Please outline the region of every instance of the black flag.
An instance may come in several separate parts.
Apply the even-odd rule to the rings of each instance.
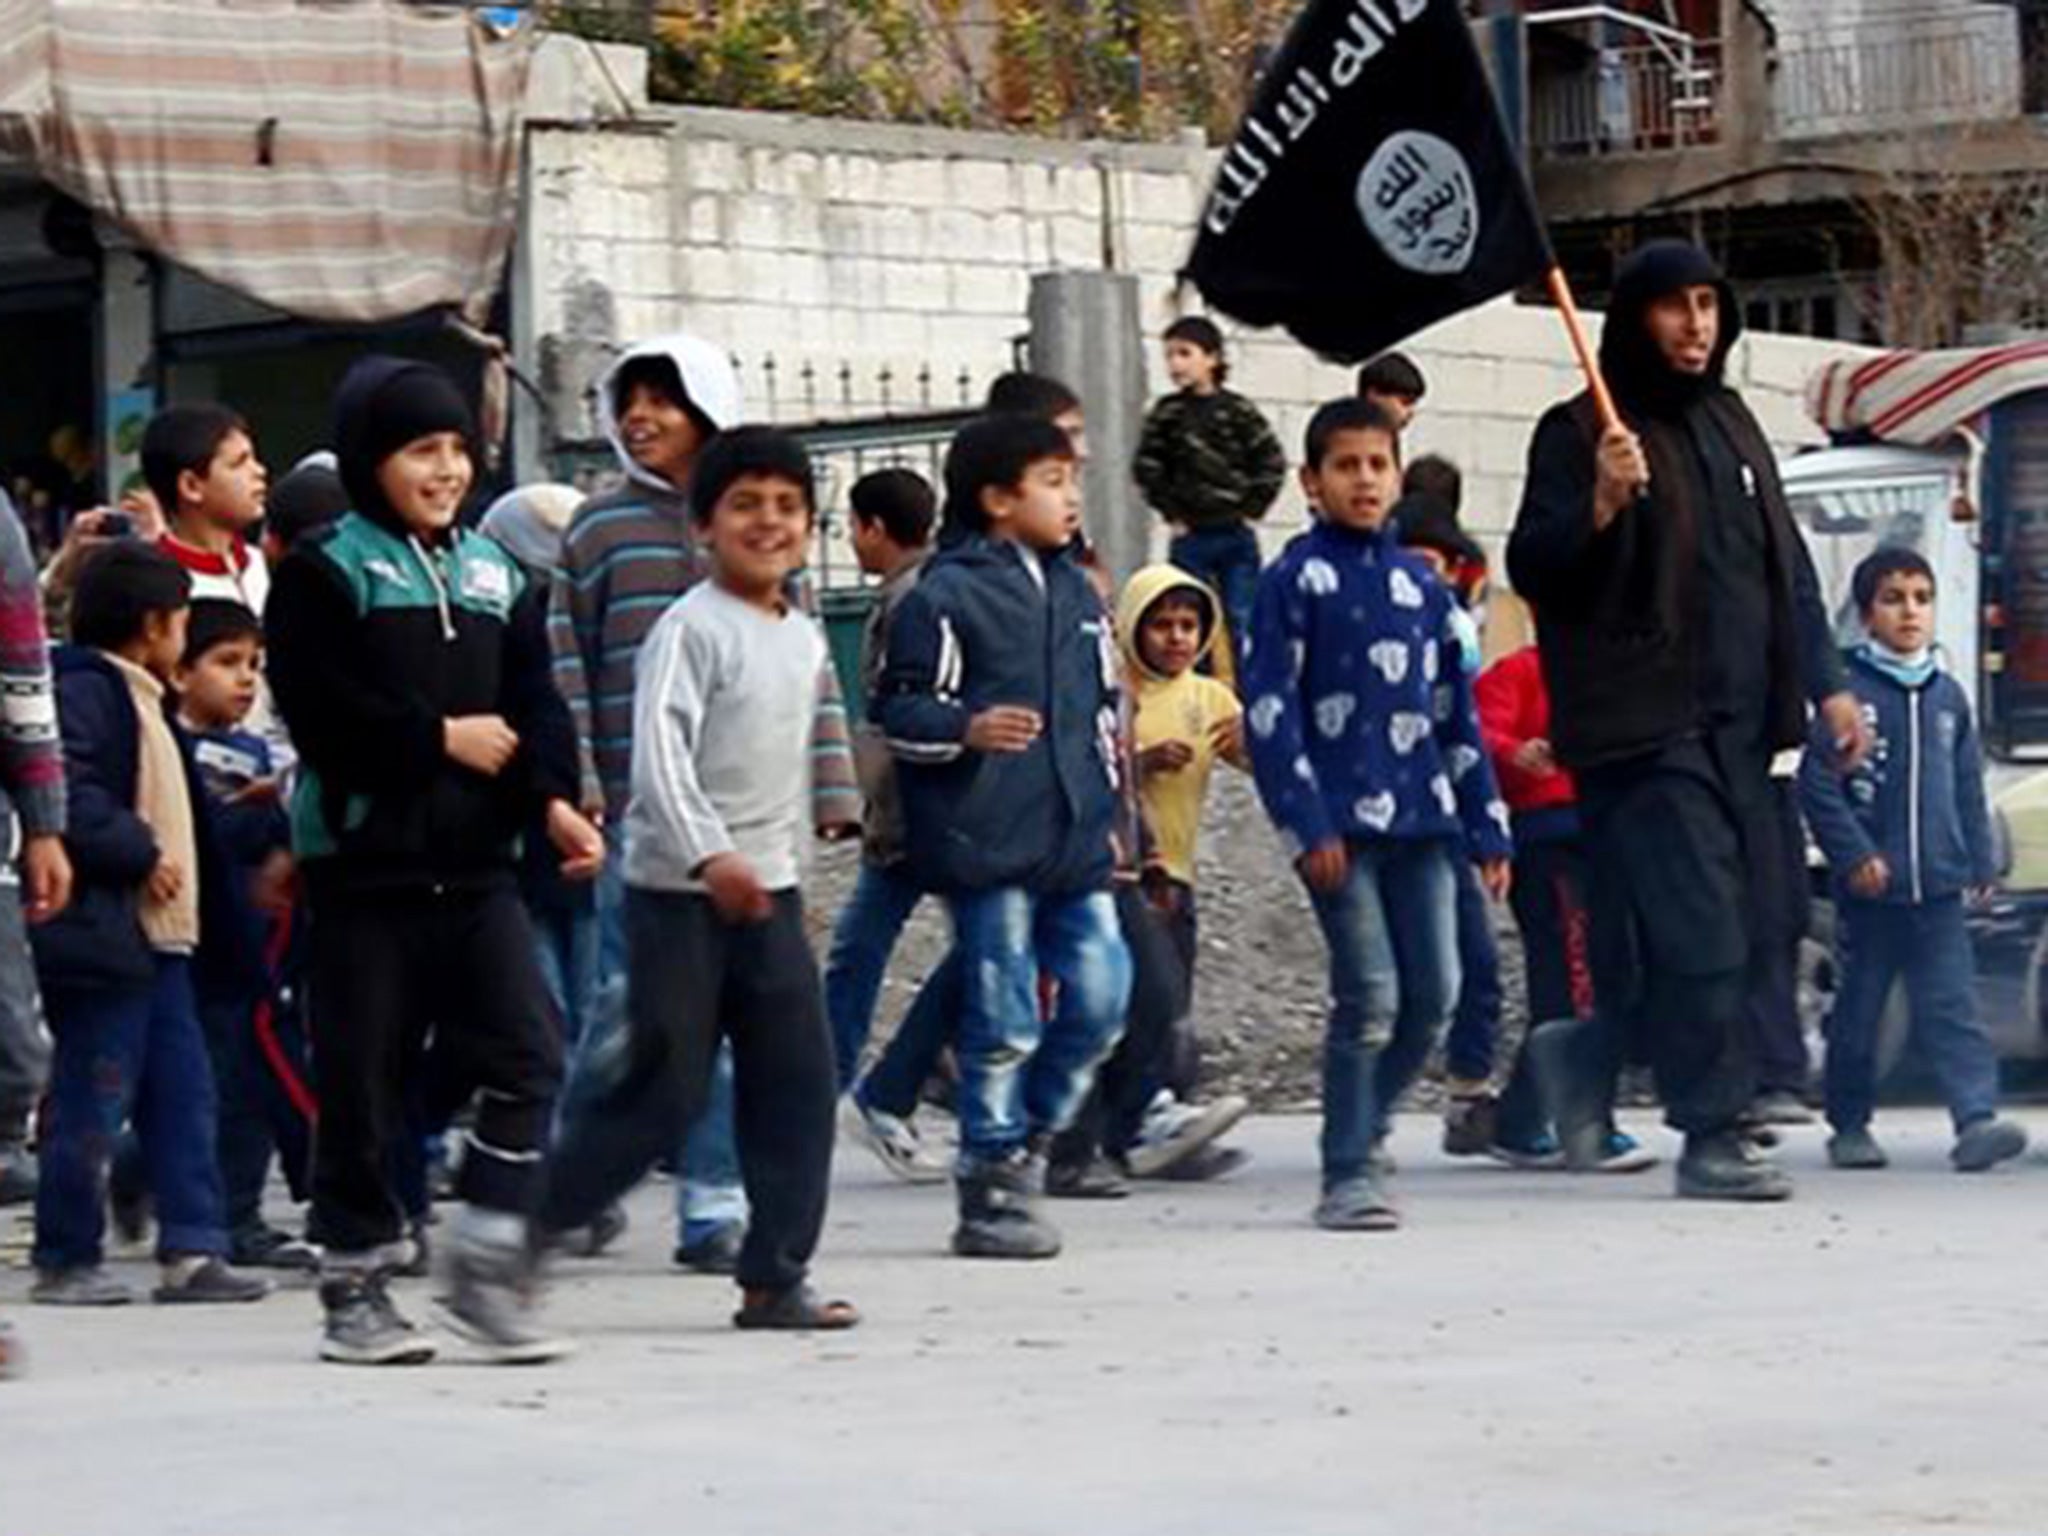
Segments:
[[[1255,326],[1281,325],[1317,353],[1347,363],[1373,355],[1424,327],[1540,276],[1554,263],[1519,159],[1509,139],[1458,0],[1310,0],[1261,81],[1255,102],[1222,160],[1185,273],[1214,308]]]

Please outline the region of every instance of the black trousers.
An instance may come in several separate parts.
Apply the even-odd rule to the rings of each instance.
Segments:
[[[361,891],[312,883],[308,988],[318,1110],[313,1157],[313,1221],[322,1243],[337,1256],[366,1254],[400,1239],[405,1209],[392,1177],[401,1139],[416,1132],[417,1081],[430,1035],[436,1069],[478,1102],[462,1160],[457,1192],[465,1201],[494,1210],[525,1213],[537,1192],[539,1163],[562,1070],[561,1021],[538,970],[531,927],[510,874],[484,885]]]
[[[1807,874],[1805,836],[1793,779],[1770,779],[1768,794],[1747,819],[1747,841],[1754,851],[1748,862],[1752,932],[1750,1008],[1759,1089],[1768,1092],[1805,1093],[1812,1072],[1798,1006],[1798,967],[1800,944],[1809,923],[1811,897]]]
[[[729,1039],[733,1057],[737,1147],[751,1215],[736,1277],[748,1289],[782,1290],[802,1282],[819,1239],[827,1206],[836,1094],[834,1054],[815,960],[804,931],[802,899],[795,890],[775,893],[771,917],[759,923],[728,924],[704,895],[628,888],[626,905],[628,1020],[626,1044],[571,1116],[548,1170],[539,1225],[558,1233],[584,1225],[633,1186],[675,1143],[676,1127],[694,1121],[706,1101],[718,1044]]]
[[[1121,883],[1114,889],[1119,923],[1132,960],[1132,988],[1123,1035],[1104,1064],[1074,1124],[1054,1138],[1049,1155],[1054,1162],[1082,1164],[1101,1151],[1121,1152],[1135,1137],[1152,1095],[1162,1086],[1172,1086],[1179,1027],[1188,1012],[1188,976],[1170,919],[1152,906],[1136,884]]]
[[[1694,736],[1637,759],[1584,771],[1577,776],[1589,858],[1595,989],[1602,1009],[1615,1009],[1650,1057],[1670,1125],[1687,1134],[1710,1134],[1733,1127],[1754,1097],[1756,1081],[1754,1034],[1750,1012],[1751,892],[1743,813],[1769,796],[1768,754]]]

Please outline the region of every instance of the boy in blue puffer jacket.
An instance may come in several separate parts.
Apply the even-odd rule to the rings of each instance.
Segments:
[[[898,764],[911,869],[924,888],[943,895],[952,913],[961,972],[959,1218],[952,1245],[964,1257],[1042,1258],[1058,1252],[1060,1236],[1035,1210],[1039,1151],[1079,1111],[1097,1066],[1116,1041],[1129,997],[1131,967],[1110,887],[1120,754],[1116,655],[1102,603],[1072,554],[1080,526],[1077,464],[1067,432],[1034,416],[994,415],[971,422],[954,439],[945,470],[947,535],[893,620],[875,713]],[[1040,976],[1055,983],[1057,1000],[1049,1020],[1040,1015]]]
[[[1321,1200],[1315,1222],[1332,1230],[1384,1230],[1399,1222],[1380,1181],[1378,1148],[1394,1105],[1427,1055],[1459,991],[1454,862],[1469,849],[1488,895],[1503,900],[1509,877],[1509,818],[1482,745],[1468,674],[1460,664],[1452,596],[1417,556],[1402,549],[1389,517],[1400,485],[1398,427],[1378,404],[1349,398],[1322,406],[1309,423],[1302,480],[1321,520],[1293,542],[1260,580],[1244,689],[1250,755],[1260,796],[1298,864],[1329,946],[1333,1000],[1324,1054]]]
[[[1825,725],[1818,723],[1798,775],[1803,809],[1836,879],[1842,981],[1827,1031],[1825,1082],[1830,1161],[1838,1168],[1879,1168],[1888,1158],[1867,1129],[1875,1106],[1877,1028],[1894,981],[1903,971],[1915,1032],[1944,1090],[1958,1135],[1950,1157],[1958,1171],[1980,1171],[2017,1156],[2028,1143],[2022,1127],[1997,1117],[1998,1073],[1995,1050],[1975,1008],[1973,959],[1965,919],[1965,896],[1989,886],[1995,875],[1982,763],[1967,696],[1933,654],[1935,580],[1927,561],[1910,549],[1883,548],[1866,557],[1853,574],[1853,594],[1870,637],[1850,655],[1849,679],[1876,738],[1867,762],[1846,776],[1834,767]]]

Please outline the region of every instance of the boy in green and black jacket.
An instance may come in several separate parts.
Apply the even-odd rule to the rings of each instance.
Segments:
[[[311,909],[310,1000],[320,1117],[313,1174],[313,1219],[323,1246],[324,1357],[351,1363],[414,1363],[434,1352],[389,1303],[385,1278],[409,1256],[389,1171],[421,1042],[431,1025],[437,1060],[479,1103],[461,1163],[446,1307],[453,1323],[500,1360],[544,1360],[561,1351],[529,1321],[523,1279],[525,1220],[561,1068],[559,1019],[541,978],[513,864],[520,831],[539,816],[571,876],[596,874],[603,840],[575,807],[579,773],[573,722],[552,681],[542,592],[501,548],[456,521],[473,479],[471,413],[450,379],[427,365],[370,357],[351,369],[336,398],[339,469],[355,510],[296,546],[277,572],[268,653],[275,692],[302,758],[292,822]]]
[[[1251,401],[1223,387],[1229,371],[1220,330],[1205,317],[1191,316],[1177,321],[1165,331],[1166,362],[1176,393],[1159,401],[1147,416],[1132,471],[1146,499],[1176,531],[1168,553],[1172,563],[1205,583],[1221,597],[1236,670],[1241,670],[1260,564],[1259,544],[1250,524],[1264,516],[1283,487],[1287,458],[1265,418]]]

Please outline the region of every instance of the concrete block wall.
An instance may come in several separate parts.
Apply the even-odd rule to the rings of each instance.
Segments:
[[[1086,144],[694,109],[649,109],[630,125],[540,124],[530,134],[528,220],[522,234],[534,344],[609,324],[613,343],[684,327],[720,341],[739,357],[752,415],[795,420],[875,411],[875,377],[888,368],[897,410],[914,408],[917,372],[930,368],[934,406],[954,406],[963,368],[976,399],[1025,331],[1029,275],[1038,270],[1111,266],[1139,276],[1145,326],[1159,330],[1174,316],[1174,272],[1185,254],[1213,160],[1201,147]],[[1528,437],[1541,410],[1580,387],[1561,326],[1552,311],[1502,301],[1432,328],[1408,347],[1431,381],[1408,451],[1445,453],[1466,471],[1468,523],[1495,545],[1512,520]],[[1349,371],[1321,363],[1287,338],[1228,329],[1235,345],[1235,386],[1266,408],[1292,456],[1314,405],[1349,388]],[[1774,440],[1790,447],[1820,440],[1798,399],[1807,372],[1843,345],[1764,335],[1744,341],[1733,369]],[[1303,524],[1302,500],[1292,489],[1268,521],[1266,536],[1276,545]],[[842,364],[856,379],[850,407],[839,398]],[[1156,349],[1151,356],[1153,390],[1167,388]],[[773,402],[762,362],[775,359]],[[797,382],[810,364],[815,399]]]

